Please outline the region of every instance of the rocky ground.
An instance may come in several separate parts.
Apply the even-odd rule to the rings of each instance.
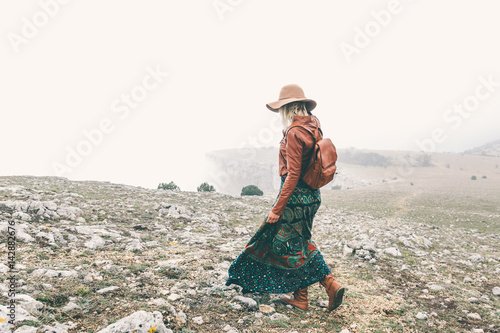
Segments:
[[[303,313],[278,301],[279,295],[242,294],[239,286],[225,286],[228,267],[241,251],[270,209],[278,191],[265,193],[263,197],[238,197],[215,193],[177,192],[90,181],[69,181],[63,177],[0,177],[0,255],[2,259],[0,266],[0,332],[150,332],[479,332],[500,332],[500,247],[498,198],[475,203],[465,194],[450,204],[450,196],[420,196],[412,192],[395,190],[384,192],[322,191],[323,202],[314,220],[313,237],[339,282],[347,288],[343,305],[331,313],[325,310],[327,295],[318,283],[310,288],[310,309]],[[9,324],[9,278],[7,234],[15,228],[16,289],[16,325]],[[470,220],[451,214],[455,206]]]

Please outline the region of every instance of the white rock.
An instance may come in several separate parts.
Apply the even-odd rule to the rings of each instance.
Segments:
[[[179,311],[176,316],[176,318],[175,318],[178,323],[182,324],[186,324],[187,320],[187,316],[186,315],[183,311]]]
[[[97,272],[96,272],[92,271],[94,272],[89,272],[84,278],[84,282],[88,283],[94,281],[94,280],[97,281],[103,280],[103,277]]]
[[[200,316],[192,318],[192,321],[196,324],[200,325],[204,323],[202,316]]]
[[[78,309],[81,307],[79,306],[75,303],[70,301],[71,302],[69,302],[61,309],[64,311],[69,311],[71,310]]]
[[[37,327],[30,326],[24,325],[14,331],[14,333],[37,333],[38,329]],[[0,327],[1,329],[1,325]]]
[[[492,290],[493,295],[498,296],[500,295],[500,287],[496,286],[498,287],[494,287]]]
[[[162,298],[157,298],[152,300],[148,303],[150,303],[159,307],[166,306],[164,307],[169,307],[171,306],[169,302]]]
[[[11,216],[14,218],[20,219],[20,220],[28,222],[31,221],[31,216],[29,214],[22,212],[16,212]]]
[[[30,313],[26,310],[19,304],[16,307],[16,324],[17,322],[28,321],[33,321],[38,322],[38,319],[30,315]],[[6,306],[0,305],[0,318],[9,318],[6,316],[10,313],[10,309]],[[3,322],[0,322],[0,332],[4,332],[6,330],[2,330],[8,328],[12,325],[8,324],[8,320],[7,320]]]
[[[37,269],[35,270],[30,274],[34,276],[39,276],[43,275],[46,271],[46,269]]]
[[[0,273],[4,274],[10,271],[9,267],[2,263],[0,263]]]
[[[435,284],[432,284],[428,285],[428,287],[429,289],[437,291],[445,289],[443,286]]]
[[[44,276],[51,277],[58,277],[60,273],[55,270],[50,269],[45,271]]]
[[[229,332],[238,332],[238,330],[237,329],[230,326],[231,325],[226,325],[223,329],[224,331]]]
[[[53,211],[56,211],[57,209],[57,204],[52,201],[46,201],[42,202],[42,203],[46,209]]]
[[[484,261],[484,257],[482,255],[478,254],[474,254],[467,259],[471,261],[471,262],[476,263],[482,262]]]
[[[427,320],[428,318],[427,314],[420,312],[416,315],[416,317],[417,319],[422,320]]]
[[[475,333],[484,333],[484,330],[482,329],[473,329],[472,332]]]
[[[251,308],[257,308],[258,306],[256,301],[251,298],[240,296],[236,296],[232,299],[238,301],[241,303],[246,305]]]
[[[141,241],[138,239],[133,239],[127,244],[126,249],[126,250],[130,251],[139,250],[143,250],[143,247]]]
[[[145,333],[149,332],[152,327],[156,328],[156,333],[166,333],[170,331],[165,326],[163,322],[163,318],[162,314],[158,311],[148,312],[142,310],[134,313],[126,317],[121,319],[96,333],[117,333],[130,332]]]
[[[55,326],[43,325],[40,327],[35,331],[34,332],[53,333],[68,333],[68,331],[63,327],[56,327],[59,326],[65,326],[60,324],[58,325],[56,324]],[[32,332],[34,331],[28,330],[26,331],[20,331],[23,332]],[[14,331],[17,332],[18,332],[18,330]]]
[[[25,232],[20,230],[20,232],[19,230],[16,236],[16,239],[23,242],[34,242],[35,240],[35,238],[34,238],[30,235]]]
[[[83,244],[89,249],[97,249],[102,248],[105,244],[105,240],[99,236],[97,235],[93,235],[91,239]]]
[[[78,277],[78,273],[77,272],[73,270],[69,271],[63,270],[61,270],[57,272],[59,273],[61,277]]]
[[[467,317],[474,320],[481,320],[481,316],[479,314],[475,313],[469,313],[468,312]]]
[[[93,229],[87,226],[76,226],[75,229],[76,232],[80,234],[89,235],[93,235],[94,233]]]
[[[77,217],[81,216],[83,213],[83,212],[80,208],[76,207],[58,207],[56,212],[57,212],[58,215],[64,218],[67,218],[73,221],[77,219]]]
[[[36,313],[40,309],[43,307],[43,303],[34,299],[30,295],[19,294],[15,296],[15,298],[16,302],[20,302],[18,303],[27,311],[31,313]]]
[[[318,300],[317,305],[322,308],[327,308],[328,306],[328,301],[324,301],[324,300],[323,301],[319,301]]]
[[[35,236],[35,238],[38,242],[43,243],[55,243],[54,236],[51,232],[39,231]]]
[[[346,245],[344,245],[343,250],[343,254],[344,256],[348,256],[352,254],[353,253],[353,249]]]
[[[341,333],[349,333],[351,332],[347,329],[344,329],[339,332]]]
[[[105,294],[112,291],[120,289],[120,287],[116,286],[112,286],[108,287],[101,289],[96,292],[99,294]]]
[[[172,217],[176,218],[178,217],[185,216],[188,214],[188,210],[183,206],[179,205],[173,205],[169,208],[168,212],[167,217]]]
[[[395,257],[399,257],[402,256],[401,252],[395,247],[390,247],[385,249],[384,248],[384,253],[391,255]]]
[[[270,319],[274,321],[277,320],[289,321],[290,319],[290,318],[283,314],[279,313],[274,313],[274,314],[270,316]]]
[[[173,293],[174,294],[169,295],[167,299],[170,301],[175,301],[183,297],[177,294]]]
[[[263,313],[271,313],[275,311],[275,308],[272,307],[268,305],[262,304],[259,307],[259,311],[261,311]]]

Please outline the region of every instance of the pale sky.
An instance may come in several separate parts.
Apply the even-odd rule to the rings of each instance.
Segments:
[[[320,119],[325,137],[331,138],[338,148],[397,149],[459,152],[500,138],[500,45],[498,41],[500,2],[496,0],[388,0],[384,1],[280,0],[199,0],[183,1],[161,0],[70,0],[23,0],[0,2],[0,64],[1,112],[0,132],[1,152],[0,175],[63,176],[73,180],[101,180],[155,188],[159,182],[175,181],[183,190],[194,191],[204,180],[205,153],[213,150],[246,146],[277,146],[282,136],[278,115],[268,110],[264,105],[277,99],[282,85],[297,83],[319,106],[312,112]]]

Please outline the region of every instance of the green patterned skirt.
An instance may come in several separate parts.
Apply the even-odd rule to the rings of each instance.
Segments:
[[[331,272],[315,243],[311,238],[311,233],[314,217],[321,203],[321,194],[319,189],[312,189],[300,179],[289,199],[282,215],[276,223],[266,223],[267,215],[259,228],[247,244],[243,251],[229,268],[229,277],[225,285],[237,284],[243,287],[243,293],[249,292],[268,293],[287,293],[304,288],[321,280]],[[286,177],[282,177],[280,190],[273,204],[277,202]]]

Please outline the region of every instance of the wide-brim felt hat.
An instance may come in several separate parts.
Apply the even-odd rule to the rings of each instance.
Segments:
[[[278,100],[273,102],[267,103],[266,105],[268,109],[274,112],[279,112],[279,108],[285,105],[293,102],[302,101],[306,103],[306,107],[309,112],[315,108],[317,104],[313,99],[306,98],[304,92],[302,88],[296,84],[290,84],[283,87],[280,92]]]

